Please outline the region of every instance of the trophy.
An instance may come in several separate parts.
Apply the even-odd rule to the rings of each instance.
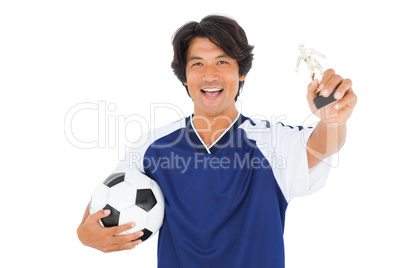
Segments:
[[[302,45],[299,46],[300,53],[297,60],[296,69],[296,73],[298,70],[299,64],[302,59],[305,61],[310,72],[310,74],[312,81],[314,81],[315,75],[315,69],[316,69],[320,72],[321,76],[323,75],[324,71],[320,64],[312,55],[316,55],[322,58],[322,59],[326,59],[326,57],[317,51],[313,49],[307,49]],[[322,97],[319,88],[316,93],[320,94],[319,95],[318,97],[314,99],[314,102],[317,108],[318,109],[322,109],[321,108],[330,104],[336,101],[337,100],[333,97],[336,91],[336,88],[329,97]]]

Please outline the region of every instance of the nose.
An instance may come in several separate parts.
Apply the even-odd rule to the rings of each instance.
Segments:
[[[218,80],[219,74],[219,72],[215,66],[211,66],[209,65],[204,68],[203,79],[204,81],[208,82],[212,82]]]

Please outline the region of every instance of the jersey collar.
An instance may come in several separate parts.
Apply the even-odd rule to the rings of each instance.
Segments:
[[[221,148],[229,145],[230,138],[234,132],[246,119],[241,113],[239,113],[234,121],[226,130],[211,146],[207,147],[199,135],[193,124],[192,119],[193,115],[186,118],[186,131],[189,138],[189,141],[199,153],[209,154],[213,154],[217,152]]]

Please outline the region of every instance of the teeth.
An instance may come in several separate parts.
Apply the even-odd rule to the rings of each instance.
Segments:
[[[203,91],[208,92],[214,92],[222,90],[221,88],[209,88],[207,89],[202,89]]]

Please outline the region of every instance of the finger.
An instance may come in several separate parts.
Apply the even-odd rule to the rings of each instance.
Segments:
[[[333,75],[327,82],[324,86],[322,91],[322,95],[323,97],[327,97],[331,95],[334,90],[340,85],[343,80],[343,78],[339,75]]]
[[[338,100],[342,99],[348,90],[351,90],[352,85],[352,81],[349,79],[344,79],[340,84],[337,89],[335,95],[334,93],[334,97],[337,101]]]
[[[333,76],[335,75],[335,71],[333,69],[329,69],[325,71],[320,83],[319,88],[320,90],[324,89],[324,87],[332,77]]]
[[[123,245],[122,248],[122,250],[127,250],[135,248],[137,246],[142,243],[142,240],[134,240],[136,241],[132,241]]]
[[[338,101],[334,108],[338,110],[340,110],[346,107],[352,108],[353,109],[357,103],[357,97],[354,93],[352,89],[350,89],[341,100]]]
[[[309,84],[307,88],[308,90],[307,97],[308,101],[312,101],[313,99],[317,97],[317,91],[319,84],[319,82],[316,78],[314,81]]]
[[[89,215],[88,218],[90,221],[95,222],[99,222],[99,220],[106,217],[110,215],[111,211],[109,210],[100,210],[94,213]]]
[[[315,79],[315,80],[311,82],[308,86],[308,89],[307,87],[309,94],[310,92],[315,93],[319,85],[319,83],[318,79]]]
[[[131,241],[127,243],[123,244],[113,245],[109,246],[101,251],[107,253],[119,251],[125,250],[129,250],[134,248],[143,242],[141,240],[137,240],[135,241]]]
[[[134,222],[130,222],[132,223],[129,223],[113,227],[109,227],[108,230],[110,235],[116,235],[121,233],[125,231],[127,231],[135,227],[136,224]]]
[[[138,231],[132,234],[123,235],[115,236],[113,239],[113,244],[123,244],[138,240],[140,238],[145,234],[142,231]]]

